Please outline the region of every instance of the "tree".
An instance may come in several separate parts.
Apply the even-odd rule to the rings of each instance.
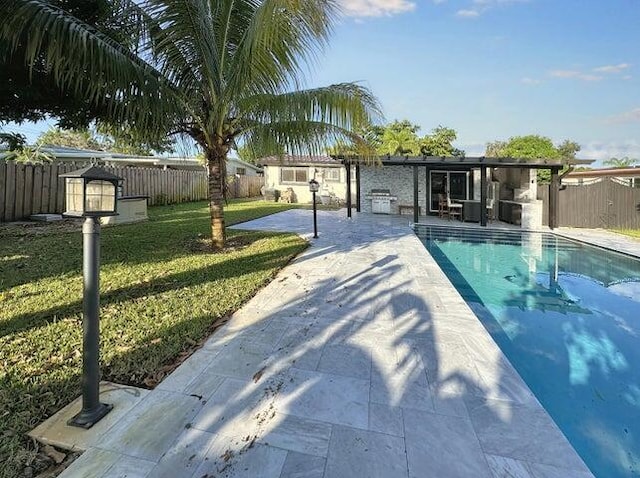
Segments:
[[[425,136],[421,141],[420,152],[424,155],[431,156],[454,157],[465,157],[465,151],[455,148],[452,143],[457,139],[457,133],[454,129],[442,126],[438,126],[432,130],[431,134]]]
[[[550,138],[538,135],[515,136],[506,141],[498,141],[487,143],[485,154],[486,157],[503,157],[533,159],[574,159],[576,154],[580,149],[580,145],[575,142],[569,140],[565,140],[556,147]],[[548,169],[537,169],[537,178],[539,183],[546,183],[550,181],[550,173]]]
[[[399,121],[397,120],[384,127],[380,140],[380,144],[377,149],[378,153],[382,155],[418,155],[420,151],[420,141],[417,133],[420,129],[420,126],[411,123],[407,120]]]
[[[99,105],[95,104],[73,89],[60,88],[51,73],[44,54],[35,55],[31,64],[28,68],[25,61],[28,38],[25,32],[17,41],[13,55],[7,50],[4,43],[0,42],[0,58],[3,76],[0,82],[0,123],[13,121],[19,123],[26,121],[37,121],[52,117],[58,119],[58,126],[68,129],[85,128],[91,123],[99,120],[108,113]],[[120,41],[125,42],[129,35],[116,19],[114,14],[116,3],[110,0],[49,0],[48,4],[59,8],[90,26],[113,37],[118,36]]]
[[[353,131],[354,125],[370,123],[379,112],[377,101],[367,89],[357,84],[345,83],[308,90],[295,90],[309,60],[325,45],[337,17],[337,6],[333,0],[189,0],[119,0],[112,2],[117,34],[96,29],[83,20],[44,0],[0,0],[0,12],[5,20],[0,25],[0,44],[6,45],[12,53],[23,51],[30,66],[42,58],[60,90],[81,93],[83,99],[105,114],[100,120],[155,139],[171,134],[187,135],[197,143],[205,154],[208,172],[212,243],[215,248],[225,247],[223,200],[226,156],[238,141],[259,152],[286,150],[293,154],[318,153],[337,140],[363,141]]]
[[[581,146],[577,142],[571,141],[567,139],[558,145],[557,149],[562,159],[575,159],[577,152],[581,151]]]
[[[101,150],[105,150],[105,145],[99,139],[95,137],[91,131],[87,129],[81,130],[65,130],[57,127],[53,127],[38,136],[36,143],[41,146],[58,146],[78,149]]]
[[[610,159],[603,162],[604,165],[610,166],[614,168],[624,168],[633,167],[637,163],[637,159],[629,158],[630,157],[616,158],[614,157]]]

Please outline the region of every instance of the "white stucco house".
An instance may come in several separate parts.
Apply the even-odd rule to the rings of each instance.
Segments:
[[[309,180],[314,179],[320,183],[319,196],[323,203],[332,202],[342,204],[346,203],[347,185],[347,178],[346,169],[343,163],[329,156],[303,156],[285,155],[283,156],[273,156],[262,158],[256,162],[264,168],[265,188],[276,190],[282,193],[290,187],[295,194],[296,201],[300,203],[312,203],[312,195],[309,190]],[[355,174],[351,174],[353,194],[355,194]]]

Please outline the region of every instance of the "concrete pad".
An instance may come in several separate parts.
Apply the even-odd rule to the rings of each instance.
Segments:
[[[203,405],[201,401],[194,397],[167,391],[156,390],[143,400],[108,431],[99,443],[100,448],[109,450],[135,457],[157,462],[169,449],[178,436],[189,426],[192,419]]]
[[[110,451],[93,448],[88,450],[72,463],[64,472],[59,475],[59,478],[86,478],[84,477],[100,478],[104,476],[110,468],[122,458],[121,454]]]
[[[79,451],[87,450],[91,445],[102,438],[106,431],[128,413],[149,394],[148,390],[106,382],[100,382],[100,400],[104,403],[113,404],[113,409],[101,420],[89,429],[80,428],[67,425],[67,421],[80,412],[82,405],[82,397],[79,397],[28,433],[30,437],[42,443],[52,445],[66,450]]]
[[[154,478],[167,478],[188,477],[192,476],[204,460],[207,452],[217,437],[213,434],[193,429],[189,429],[184,431],[172,445],[168,452],[164,455],[152,470],[150,475]]]
[[[387,478],[392,477],[396,478],[407,477],[408,473],[404,442],[403,438],[340,426],[335,426],[332,434],[326,468],[325,478]]]

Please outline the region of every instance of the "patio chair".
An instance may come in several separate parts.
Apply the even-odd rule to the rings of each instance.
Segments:
[[[496,218],[495,213],[495,200],[493,199],[488,199],[487,204],[487,219],[491,222],[495,221]]]
[[[448,215],[449,219],[457,217],[459,221],[462,220],[462,212],[463,204],[459,203],[452,202],[448,194],[446,199],[447,203],[447,207]]]
[[[442,219],[446,216],[448,217],[448,213],[447,202],[445,196],[442,194],[438,194],[438,217]]]

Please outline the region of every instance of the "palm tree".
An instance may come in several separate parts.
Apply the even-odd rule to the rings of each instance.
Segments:
[[[203,149],[208,169],[212,243],[215,248],[224,248],[225,237],[223,209],[226,156],[240,143],[257,155],[278,153],[285,150],[293,154],[319,154],[335,141],[361,141],[353,131],[356,125],[368,123],[379,114],[378,102],[366,88],[352,82],[305,90],[299,88],[305,69],[325,45],[338,14],[336,0],[113,0],[113,23],[129,34],[124,41],[91,26],[44,0],[0,0],[0,13],[3,19],[0,32],[0,58],[16,51],[25,52],[27,63],[45,62],[59,87],[83,97],[104,110],[109,124],[124,128],[146,139],[171,134],[189,136]]]
[[[625,168],[634,166],[637,162],[637,160],[629,157],[617,158],[615,157],[605,161],[603,164],[611,166],[614,168]]]

